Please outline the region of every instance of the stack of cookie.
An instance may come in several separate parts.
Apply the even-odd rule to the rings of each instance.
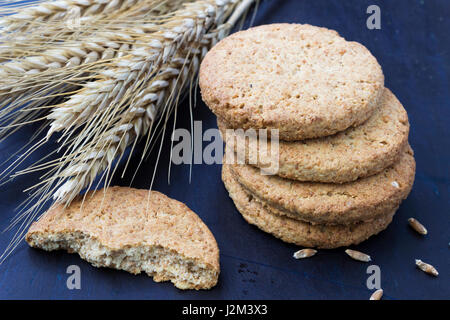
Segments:
[[[415,162],[412,151],[408,143],[409,125],[406,111],[391,91],[385,88],[383,72],[377,61],[363,45],[345,40],[334,31],[309,25],[287,24],[276,24],[256,27],[234,34],[218,43],[206,56],[200,69],[200,84],[203,100],[217,116],[219,126],[229,151],[243,155],[246,164],[224,163],[222,173],[224,183],[237,208],[247,221],[285,241],[308,247],[331,248],[356,244],[383,230],[388,226],[401,202],[409,194],[414,180]],[[267,143],[267,150],[262,149],[261,136],[243,135],[228,129],[254,129],[257,133],[266,128],[272,138]],[[274,152],[278,161],[276,175],[265,174],[264,167],[273,162]]]

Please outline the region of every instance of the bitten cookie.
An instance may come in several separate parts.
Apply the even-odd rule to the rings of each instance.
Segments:
[[[384,78],[381,67],[369,51],[361,44],[347,41],[335,31],[309,25],[291,24],[272,24],[255,27],[236,33],[222,40],[208,52],[201,65],[199,79],[202,97],[211,110],[233,128],[278,129],[280,139],[290,141],[327,136],[360,124],[369,118],[376,106],[384,86]]]
[[[170,280],[179,289],[207,289],[216,285],[220,271],[219,262],[219,250],[213,235],[199,217],[184,204],[155,191],[148,197],[150,191],[121,187],[111,187],[104,191],[97,191],[93,196],[90,191],[83,205],[81,196],[74,200],[68,208],[64,209],[62,205],[55,205],[37,221],[33,223],[25,238],[30,246],[48,250],[65,249],[69,252],[77,252],[81,257],[97,267],[109,267],[127,271],[134,274],[145,272],[157,282]]]
[[[265,206],[239,184],[231,172],[229,166],[223,166],[222,173],[222,178],[231,198],[239,211],[247,222],[256,226],[260,229],[286,242],[293,243],[301,246],[323,248],[328,249],[357,244],[363,241],[385,229],[392,220],[395,210],[387,212],[375,219],[369,222],[344,225],[315,225],[274,214],[270,211],[269,207]]]
[[[366,177],[377,173],[396,162],[408,141],[409,125],[407,113],[401,104],[389,89],[385,89],[379,105],[372,116],[368,120],[358,127],[353,127],[332,136],[293,142],[279,141],[278,146],[278,175],[285,178],[303,181],[342,183],[353,181],[361,177]],[[267,138],[267,145],[260,144],[256,135],[247,135],[243,132],[228,130],[228,135],[224,134],[228,125],[219,120],[218,124],[228,146],[234,145],[234,151],[245,157],[245,163],[262,168],[269,166],[275,157],[270,158],[271,152],[275,153],[276,148],[272,147],[271,141]],[[269,153],[260,151],[261,146],[267,146]]]
[[[233,164],[223,164],[229,166],[231,171],[242,186],[261,200],[280,210],[285,210],[298,215],[299,219],[313,223],[328,224],[346,224],[373,219],[388,212],[393,212],[408,195],[413,185],[415,173],[415,162],[412,149],[408,145],[402,153],[398,161],[378,174],[351,182],[343,184],[331,184],[293,181],[276,176],[261,175],[260,170],[252,166]]]

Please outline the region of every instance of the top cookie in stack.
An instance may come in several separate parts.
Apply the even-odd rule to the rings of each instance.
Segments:
[[[200,85],[203,99],[215,114],[232,128],[277,129],[281,140],[294,141],[331,135],[362,123],[373,113],[383,92],[384,78],[381,68],[377,61],[365,47],[355,42],[348,42],[334,31],[309,25],[287,24],[274,24],[256,27],[245,31],[236,33],[218,43],[207,55],[203,61],[200,72]]]
[[[234,34],[218,43],[205,57],[200,70],[200,84],[203,100],[218,117],[218,124],[228,148],[228,152],[236,152],[244,157],[246,165],[223,164],[223,180],[236,205],[246,220],[284,240],[302,245],[329,248],[357,243],[386,228],[399,204],[408,195],[414,179],[415,163],[408,142],[409,125],[406,111],[393,94],[384,87],[384,76],[378,62],[364,46],[355,42],[348,42],[334,31],[309,25],[287,24],[272,24],[253,28]],[[268,141],[267,150],[262,150],[258,136],[242,135],[230,129],[268,129],[269,133],[277,133],[280,140]],[[273,158],[273,152],[277,153],[277,176],[262,175],[255,167],[264,168]]]

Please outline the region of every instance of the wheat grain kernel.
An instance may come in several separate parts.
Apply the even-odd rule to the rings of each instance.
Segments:
[[[344,251],[346,252],[346,254],[350,256],[352,258],[359,261],[365,262],[369,262],[371,261],[371,257],[368,255],[361,252],[354,250],[348,249]]]
[[[296,259],[300,259],[307,258],[314,256],[317,252],[317,250],[306,248],[308,249],[303,249],[298,251],[294,253],[293,257]]]
[[[427,230],[419,221],[412,217],[408,219],[409,224],[412,228],[413,229],[418,233],[422,235],[426,235],[427,234]]]
[[[415,262],[416,264],[419,268],[420,269],[426,273],[437,277],[439,273],[438,272],[433,266],[427,263],[426,263],[419,259],[416,259]]]
[[[371,294],[370,300],[381,300],[381,299],[383,295],[383,290],[381,289],[376,290],[372,295]]]

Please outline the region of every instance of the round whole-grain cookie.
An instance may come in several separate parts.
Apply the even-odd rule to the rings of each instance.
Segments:
[[[229,166],[224,165],[222,171],[222,178],[231,198],[239,211],[247,222],[256,226],[260,229],[286,242],[293,243],[302,246],[324,248],[328,249],[357,244],[363,241],[385,229],[392,220],[395,210],[389,211],[375,219],[369,222],[361,222],[353,224],[343,225],[314,225],[304,222],[274,214],[251,194],[246,191],[235,178],[232,173]]]
[[[293,180],[338,183],[343,183],[353,181],[361,177],[366,177],[377,173],[396,162],[408,141],[409,125],[407,113],[401,104],[388,88],[384,90],[380,103],[372,116],[360,126],[350,128],[331,136],[294,142],[281,141],[272,143],[268,138],[266,144],[259,140],[257,135],[238,130],[228,130],[228,136],[225,129],[229,126],[219,120],[218,124],[228,146],[232,146],[235,152],[245,158],[245,163],[264,168],[274,164],[271,163],[278,158],[278,168],[277,175]]]
[[[26,240],[31,246],[48,250],[66,249],[70,252],[77,252],[81,257],[97,267],[109,267],[126,271],[136,274],[145,272],[157,282],[170,280],[179,289],[208,289],[216,285],[220,273],[219,250],[213,234],[198,216],[184,204],[156,191],[143,190],[124,187],[111,187],[101,191],[89,191],[84,199],[82,195],[75,198],[68,207],[56,202],[38,221],[32,224],[26,236]]]
[[[335,184],[293,181],[276,176],[262,175],[259,169],[248,165],[230,164],[223,164],[229,166],[235,177],[243,187],[263,201],[278,209],[288,211],[292,214],[299,214],[299,219],[313,223],[330,224],[345,224],[363,221],[371,220],[387,212],[391,212],[397,208],[403,199],[407,197],[413,185],[415,172],[415,162],[412,149],[408,145],[394,164],[375,175],[344,184]]]
[[[360,124],[369,118],[376,106],[384,85],[384,78],[381,67],[369,51],[362,44],[347,41],[332,30],[309,25],[293,24],[274,24],[260,26],[236,33],[222,40],[208,52],[201,65],[199,78],[202,98],[212,111],[234,128],[257,128],[278,129],[280,139],[289,141],[326,136]]]

